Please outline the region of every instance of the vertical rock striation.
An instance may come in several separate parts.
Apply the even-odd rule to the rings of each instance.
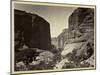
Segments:
[[[28,13],[24,11],[18,10],[15,9],[14,12],[14,21],[15,25],[14,27],[15,35],[16,47],[18,47],[24,44],[31,48],[37,48],[46,50],[51,48],[51,40],[50,29],[50,25],[46,20],[39,16],[35,14]]]

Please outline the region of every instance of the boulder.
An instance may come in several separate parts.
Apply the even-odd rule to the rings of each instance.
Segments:
[[[70,53],[77,49],[79,49],[82,45],[83,43],[81,41],[80,43],[76,43],[66,44],[63,51],[61,53],[62,56],[65,56]]]

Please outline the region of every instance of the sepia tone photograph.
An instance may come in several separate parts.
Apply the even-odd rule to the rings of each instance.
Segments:
[[[12,1],[12,6],[11,13],[12,18],[11,33],[12,40],[10,41],[12,42],[11,47],[11,72],[12,74],[29,73],[48,72],[60,71],[83,70],[91,70],[96,68],[96,52],[95,43],[96,39],[95,34],[96,34],[95,29],[96,25],[95,24],[95,6],[93,5],[83,5],[71,4],[49,3],[21,1]]]

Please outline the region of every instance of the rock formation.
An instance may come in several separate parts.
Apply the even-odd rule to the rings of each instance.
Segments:
[[[94,27],[94,9],[92,8],[77,8],[69,17],[69,28],[70,30],[79,29],[77,28],[86,29],[84,27],[92,29],[91,28],[93,29]],[[84,24],[84,25],[83,26],[83,24]]]
[[[56,65],[56,69],[67,68],[77,68],[88,67],[92,67],[96,64],[94,64],[94,58],[93,60],[94,56],[94,9],[92,8],[77,8],[69,17],[69,26],[68,31],[64,33],[64,32],[61,33],[58,38],[59,38],[58,44],[59,42],[60,44],[59,48],[61,45],[63,49],[61,53],[61,54],[63,57],[63,59],[57,64]],[[63,42],[63,47],[62,45]],[[62,63],[63,61],[63,65]],[[66,35],[67,34],[69,35]]]
[[[52,49],[51,43],[50,26],[50,25],[46,20],[39,16],[35,14],[29,13],[26,12],[21,10],[16,10],[15,8],[14,13],[14,30],[15,36],[14,34],[15,46],[15,70],[18,71],[30,70],[45,69],[49,67],[51,68],[52,66],[50,65],[54,56],[52,52],[50,52],[51,47]]]
[[[46,20],[39,16],[35,14],[28,13],[24,11],[18,10],[15,9],[14,12],[14,25],[15,23],[14,27],[15,35],[16,47],[18,47],[24,44],[31,48],[37,48],[46,50],[51,48],[51,40],[50,29],[50,25]],[[16,43],[21,42],[18,44]]]

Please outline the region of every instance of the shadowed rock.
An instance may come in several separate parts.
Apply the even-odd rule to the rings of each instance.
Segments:
[[[24,11],[18,10],[15,9],[14,12],[14,23],[15,27],[14,25],[15,33],[15,40],[16,46],[17,48],[22,46],[24,44],[28,46],[28,47],[35,48],[44,49],[44,50],[52,48],[51,47],[51,40],[50,29],[50,25],[46,20],[39,16],[35,14],[28,13]]]

